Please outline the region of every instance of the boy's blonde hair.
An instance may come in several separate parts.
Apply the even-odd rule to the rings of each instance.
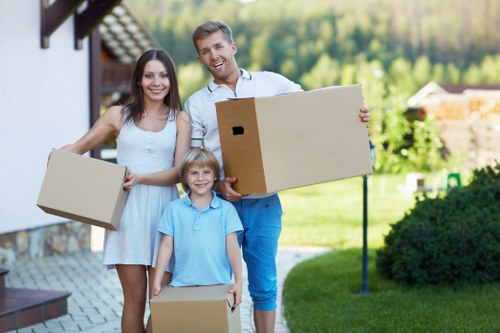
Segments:
[[[184,157],[181,165],[180,174],[180,179],[183,189],[187,192],[189,189],[187,182],[187,174],[190,169],[194,166],[204,166],[210,168],[214,173],[214,183],[212,189],[215,189],[219,181],[220,177],[220,165],[217,159],[213,153],[205,149],[201,148],[193,148],[188,151]]]

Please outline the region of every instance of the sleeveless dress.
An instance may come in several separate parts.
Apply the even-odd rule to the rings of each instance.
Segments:
[[[176,185],[166,186],[160,186],[137,184],[131,190],[122,214],[120,225],[117,231],[106,230],[103,254],[103,265],[109,269],[115,268],[115,264],[151,265],[154,255],[154,249],[157,226],[165,207],[173,200],[179,198],[179,193]],[[176,117],[170,115],[163,130],[156,132],[145,131],[137,127],[133,121],[129,121],[123,124],[117,139],[117,163],[126,166],[131,173],[151,173],[171,168],[174,162],[174,155],[176,139]]]

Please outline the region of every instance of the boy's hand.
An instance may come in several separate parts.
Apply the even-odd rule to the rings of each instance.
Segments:
[[[234,295],[234,303],[232,306],[233,309],[237,307],[242,301],[242,285],[241,283],[237,283],[232,286],[232,288],[227,292]]]
[[[158,284],[157,286],[156,283],[153,287],[152,295],[154,296],[158,296],[161,290],[161,285]]]

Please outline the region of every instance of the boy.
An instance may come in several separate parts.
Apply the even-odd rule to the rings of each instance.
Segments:
[[[220,176],[220,166],[214,154],[202,148],[196,148],[189,151],[185,156],[181,165],[180,178],[182,185],[187,192],[185,197],[171,202],[166,209],[158,225],[158,230],[163,236],[157,253],[156,268],[153,285],[153,296],[159,295],[161,288],[161,280],[173,254],[173,275],[170,285],[175,287],[204,285],[231,284],[231,273],[234,273],[234,286],[228,291],[234,295],[234,308],[241,303],[242,287],[242,264],[237,235],[243,228],[235,208],[228,202],[217,197],[213,190],[216,186]]]

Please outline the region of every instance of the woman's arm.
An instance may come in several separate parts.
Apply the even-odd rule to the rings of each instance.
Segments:
[[[112,106],[101,116],[98,119],[88,132],[75,143],[61,147],[61,149],[76,153],[81,155],[103,143],[113,132],[117,136],[121,128],[122,121],[121,106]]]

